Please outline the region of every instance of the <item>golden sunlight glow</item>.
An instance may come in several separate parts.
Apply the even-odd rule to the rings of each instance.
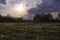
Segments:
[[[25,11],[24,10],[25,8],[24,7],[21,3],[20,5],[15,5],[15,9],[19,12]]]
[[[15,17],[22,17],[26,15],[28,13],[29,7],[27,3],[22,3],[24,2],[17,4],[16,3],[13,7],[14,11],[13,9]]]

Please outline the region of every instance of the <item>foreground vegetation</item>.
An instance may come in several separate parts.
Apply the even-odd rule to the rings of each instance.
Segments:
[[[60,23],[0,23],[0,40],[60,40]]]

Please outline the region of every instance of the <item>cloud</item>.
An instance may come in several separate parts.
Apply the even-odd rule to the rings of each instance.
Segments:
[[[18,4],[22,2],[22,0],[10,0],[9,3],[11,5]]]
[[[0,5],[0,14],[4,16],[8,15],[8,14],[14,17],[20,17],[24,16],[25,13],[26,14],[29,7],[26,7],[26,10],[24,12],[17,12],[15,8],[15,5],[17,5],[21,3],[23,3],[23,4],[25,8],[25,3],[24,3],[20,0],[21,1],[17,0],[19,1],[15,0],[11,1],[13,0],[11,0],[7,3],[9,4],[4,5]],[[21,14],[19,13],[23,13]],[[8,10],[8,11],[7,12],[7,10]]]
[[[0,3],[5,4],[6,4],[6,1],[8,0],[0,0]]]
[[[31,8],[29,11],[28,9],[29,12],[34,14],[38,13],[42,13],[51,12],[60,12],[60,0],[43,0],[41,4],[37,4],[37,7],[35,8]]]

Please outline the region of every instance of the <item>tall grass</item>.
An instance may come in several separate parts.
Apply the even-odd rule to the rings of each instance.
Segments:
[[[30,22],[28,23],[0,23],[0,40],[59,40],[60,38],[60,23],[34,23]]]

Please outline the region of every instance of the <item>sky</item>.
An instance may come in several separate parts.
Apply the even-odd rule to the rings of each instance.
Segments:
[[[13,8],[15,4],[16,5],[17,3],[17,5],[23,3],[24,3],[25,6],[25,3],[29,5],[30,6],[25,9],[29,10],[29,8],[31,8],[36,7],[36,3],[40,3],[40,0],[36,1],[38,0],[0,0],[0,14],[4,15],[2,16],[8,15],[8,14],[12,16],[17,16],[15,17],[19,16],[18,17],[22,14],[19,15]],[[27,12],[28,11],[24,12],[27,13]],[[14,11],[13,12],[13,10],[14,10]],[[24,13],[23,12],[23,14],[24,14]]]
[[[40,13],[53,12],[60,12],[60,0],[42,0],[42,3],[37,5],[37,7],[35,8],[31,8],[31,10],[28,10],[32,13]]]
[[[27,10],[22,14],[27,13],[31,13],[34,14],[41,13],[54,12],[60,12],[60,0],[0,0],[0,14],[4,15],[8,15],[9,14],[13,16],[17,16],[15,17],[19,16],[17,17],[21,16],[21,14],[19,15],[19,13],[15,12],[17,11],[13,9],[15,4],[17,4],[24,3],[25,6],[25,2],[27,4],[30,6],[26,7]],[[27,15],[28,14],[26,14],[26,15]]]

